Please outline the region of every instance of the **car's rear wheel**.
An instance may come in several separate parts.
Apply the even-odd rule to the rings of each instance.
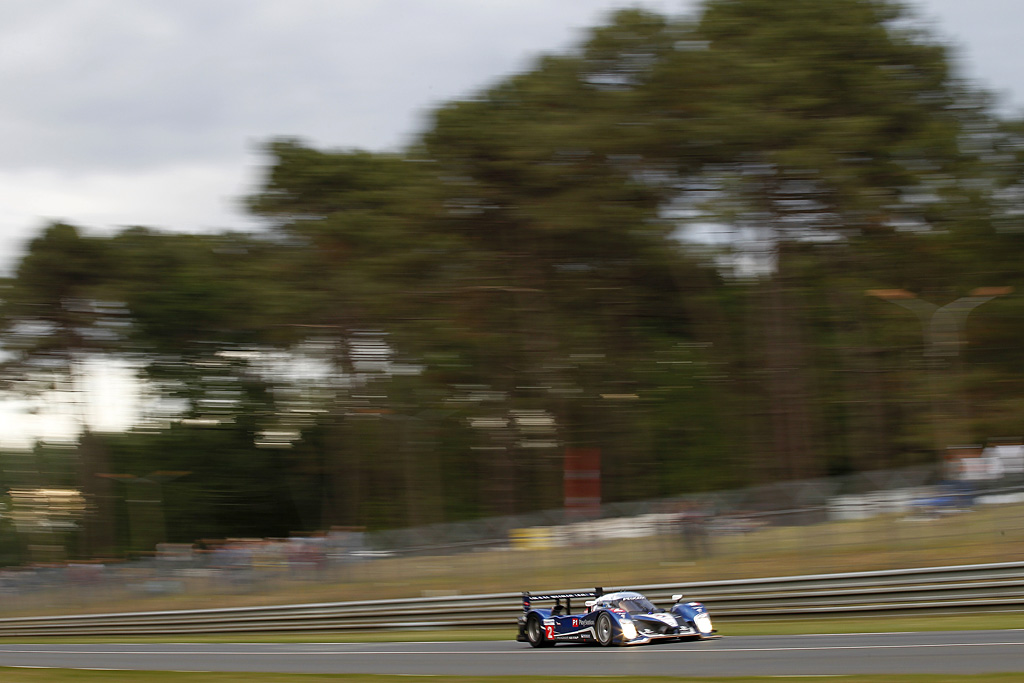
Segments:
[[[611,645],[613,640],[613,627],[611,618],[606,612],[602,612],[598,617],[595,624],[596,636],[599,644],[606,647]]]
[[[541,618],[536,614],[530,614],[527,620],[526,629],[527,639],[531,646],[537,648],[544,647],[548,647],[555,644],[545,638],[544,627]]]

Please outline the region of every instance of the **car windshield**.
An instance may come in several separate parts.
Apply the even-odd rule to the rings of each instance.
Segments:
[[[645,598],[641,597],[620,600],[618,606],[624,610],[631,614],[643,614],[657,611],[655,605]]]

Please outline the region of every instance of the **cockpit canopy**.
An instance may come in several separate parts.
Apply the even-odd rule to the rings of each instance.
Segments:
[[[642,594],[634,592],[620,592],[603,595],[596,602],[596,606],[623,610],[630,614],[648,614],[660,610]]]

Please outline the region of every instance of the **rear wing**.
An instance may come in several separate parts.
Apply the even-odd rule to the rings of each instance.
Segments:
[[[603,588],[597,587],[592,591],[571,591],[557,592],[535,593],[524,591],[522,594],[523,612],[528,612],[531,608],[532,601],[537,600],[556,600],[556,604],[561,604],[562,599],[566,601],[566,609],[572,612],[571,603],[572,598],[583,599],[596,598],[601,596],[604,592]]]

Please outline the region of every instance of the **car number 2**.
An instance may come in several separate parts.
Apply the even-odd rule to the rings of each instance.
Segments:
[[[554,626],[550,624],[545,626],[546,638],[552,641],[555,637],[554,630]]]

